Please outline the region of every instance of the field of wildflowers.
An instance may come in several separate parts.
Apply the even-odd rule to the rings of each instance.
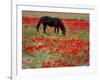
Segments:
[[[40,68],[60,67],[65,67],[82,66],[89,66],[89,21],[81,20],[62,20],[66,28],[66,35],[64,36],[60,33],[62,32],[56,33],[54,33],[54,28],[48,27],[46,31],[46,34],[44,34],[42,29],[42,25],[41,24],[40,32],[37,32],[36,27],[37,22],[38,24],[39,19],[37,18],[31,18],[23,17],[22,20],[22,29],[23,27],[22,34],[22,67],[23,69]]]

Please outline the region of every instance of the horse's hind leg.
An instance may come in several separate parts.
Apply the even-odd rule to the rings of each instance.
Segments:
[[[39,32],[39,28],[42,21],[43,20],[40,20],[36,27],[38,32]]]
[[[47,25],[42,25],[44,26],[43,29],[44,33],[46,33],[46,29]]]
[[[39,26],[37,26],[37,30],[39,33]]]

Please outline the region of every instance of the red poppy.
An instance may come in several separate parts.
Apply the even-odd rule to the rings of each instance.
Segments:
[[[47,61],[48,62],[43,62],[43,65],[41,66],[46,67],[51,67],[51,62]]]

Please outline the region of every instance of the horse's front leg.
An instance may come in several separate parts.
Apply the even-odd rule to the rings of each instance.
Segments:
[[[42,25],[44,26],[43,29],[44,33],[46,33],[46,29],[47,25]]]
[[[57,27],[57,33],[59,33],[59,27]]]
[[[54,31],[56,34],[56,28],[55,26]]]

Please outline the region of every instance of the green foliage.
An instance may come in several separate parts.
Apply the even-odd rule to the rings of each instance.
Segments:
[[[28,64],[26,63],[22,64],[25,66],[23,67],[30,68],[39,68],[43,67],[42,64],[43,66],[43,62],[49,61],[50,62],[55,61],[60,59],[60,63],[62,63],[66,62],[66,63],[64,64],[69,64],[69,65],[72,64],[72,66],[74,62],[75,66],[79,66],[88,65],[88,62],[85,62],[84,59],[85,59],[89,56],[88,55],[84,53],[83,49],[86,50],[88,46],[89,45],[82,46],[82,51],[79,51],[78,54],[72,55],[75,54],[71,52],[72,48],[71,49],[71,45],[75,43],[75,42],[73,43],[74,40],[83,41],[81,42],[89,41],[89,33],[83,30],[83,27],[82,29],[81,27],[82,31],[74,30],[77,32],[70,32],[72,31],[68,32],[64,37],[61,31],[59,33],[55,33],[51,31],[53,30],[52,28],[50,32],[49,30],[45,32],[47,33],[45,34],[44,35],[43,30],[40,30],[38,33],[34,27],[32,28],[34,29],[26,30],[22,32],[23,36],[30,37],[32,38],[32,41],[29,37],[25,43],[24,40],[23,40],[22,44],[26,46],[26,45],[29,46],[35,46],[31,49],[33,49],[33,53],[32,50],[29,50],[29,53],[27,50],[25,53],[23,49],[22,54],[22,58],[26,61],[28,56],[29,60],[30,58],[30,62]],[[68,49],[67,48],[66,51],[68,50],[69,53],[69,54],[64,53],[63,55],[63,51],[64,51],[61,47],[60,52],[56,53],[56,51],[58,47],[59,46],[68,46]],[[75,58],[78,57],[79,57],[79,60],[81,56],[82,56],[83,54],[83,56],[80,61],[81,64],[77,63],[79,62],[78,58]],[[38,38],[42,38],[42,36],[44,40],[39,40],[41,39],[37,40],[37,39],[35,40],[33,39]],[[65,42],[66,41],[69,41],[69,43],[71,39],[73,41],[69,44]],[[37,48],[39,45],[43,47],[44,48],[38,49]],[[53,39],[57,41],[54,44],[51,40]],[[53,48],[49,50],[48,47],[51,48]],[[47,48],[44,46],[48,46]],[[75,56],[75,57],[74,59],[73,56]],[[85,18],[81,19],[84,20],[84,19]],[[65,43],[64,45],[64,41]],[[79,47],[80,49],[80,46]],[[68,62],[68,63],[67,62],[67,60]]]
[[[81,32],[80,36],[81,34],[81,38],[79,38],[83,41],[88,41],[89,37],[88,39],[88,33],[86,32]]]
[[[24,31],[23,30],[22,35],[26,35],[35,36],[33,32],[34,31]]]
[[[80,21],[86,21],[85,18],[81,18]]]
[[[68,64],[71,64],[72,60],[72,56],[74,55],[70,54],[68,59],[66,60],[68,60]]]

